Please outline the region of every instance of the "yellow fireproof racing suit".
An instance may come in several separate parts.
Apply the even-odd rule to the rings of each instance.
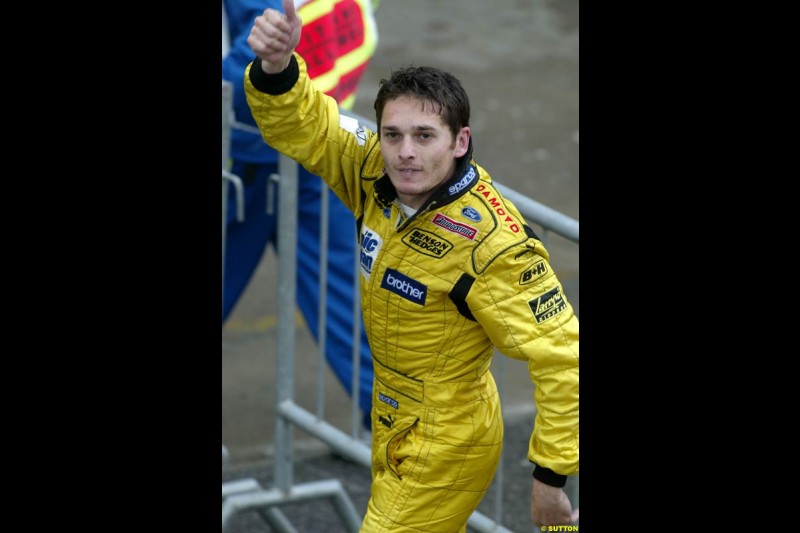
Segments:
[[[304,59],[295,53],[287,70],[270,76],[262,71],[258,59],[249,65],[244,76],[248,103],[266,142],[321,177],[354,214],[360,234],[362,311],[374,361],[372,475],[371,497],[361,531],[371,532],[465,532],[466,523],[492,481],[501,454],[503,427],[497,388],[489,368],[495,347],[506,356],[527,361],[537,410],[527,458],[535,464],[534,478],[562,487],[567,475],[578,473],[578,366],[578,321],[548,260],[549,254],[515,207],[496,190],[488,173],[472,159],[472,144],[453,175],[411,218],[405,217],[384,167],[377,134],[362,127],[355,119],[340,115],[336,101],[317,90],[307,75]]]

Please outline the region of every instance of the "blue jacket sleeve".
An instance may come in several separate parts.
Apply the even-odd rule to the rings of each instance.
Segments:
[[[230,40],[228,53],[222,60],[222,79],[229,81],[233,84],[233,108],[236,122],[256,126],[246,101],[244,90],[244,76],[245,68],[255,57],[247,42],[254,19],[266,9],[271,8],[283,11],[281,0],[222,0],[228,25],[228,33]],[[231,155],[232,159],[254,163],[269,163],[277,161],[278,155],[276,151],[264,143],[260,133],[234,129],[231,136]]]

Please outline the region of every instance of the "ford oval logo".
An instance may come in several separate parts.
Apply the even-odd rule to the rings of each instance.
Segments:
[[[482,218],[478,211],[472,207],[465,207],[462,211],[463,216],[473,221],[478,222],[482,220]]]

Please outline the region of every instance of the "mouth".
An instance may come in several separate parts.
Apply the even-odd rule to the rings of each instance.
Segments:
[[[415,168],[403,167],[399,167],[401,168],[395,168],[395,170],[398,174],[402,176],[409,177],[415,174],[416,173],[421,171],[421,169]]]

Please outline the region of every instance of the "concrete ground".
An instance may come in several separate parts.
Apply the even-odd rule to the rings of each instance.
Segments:
[[[354,111],[374,121],[372,102],[380,80],[393,68],[408,64],[428,64],[448,69],[462,81],[472,101],[471,126],[477,161],[499,182],[579,221],[578,0],[518,0],[495,3],[472,0],[405,0],[401,2],[383,0],[376,14],[380,38],[377,52],[365,74]],[[222,441],[231,455],[222,479],[256,478],[268,487],[272,477],[272,446],[275,423],[276,257],[271,249],[265,256],[247,290],[222,329]],[[504,364],[492,366],[505,394],[506,434],[503,524],[515,531],[533,531],[527,519],[531,469],[523,455],[533,420],[532,389],[524,363],[500,356]],[[331,454],[325,444],[295,428],[295,481],[341,478],[360,513],[364,511],[369,491],[369,470]],[[300,405],[313,412],[316,405],[317,349],[298,313],[296,341],[296,372],[295,391]],[[546,241],[553,268],[559,276],[574,307],[579,310],[578,245],[552,234]],[[344,531],[330,505],[320,501],[295,509],[282,509],[300,531]],[[326,419],[349,432],[351,411],[348,395],[324,365]],[[271,531],[256,513],[237,515],[229,531],[236,533]],[[491,516],[495,504],[488,495],[481,511]]]

